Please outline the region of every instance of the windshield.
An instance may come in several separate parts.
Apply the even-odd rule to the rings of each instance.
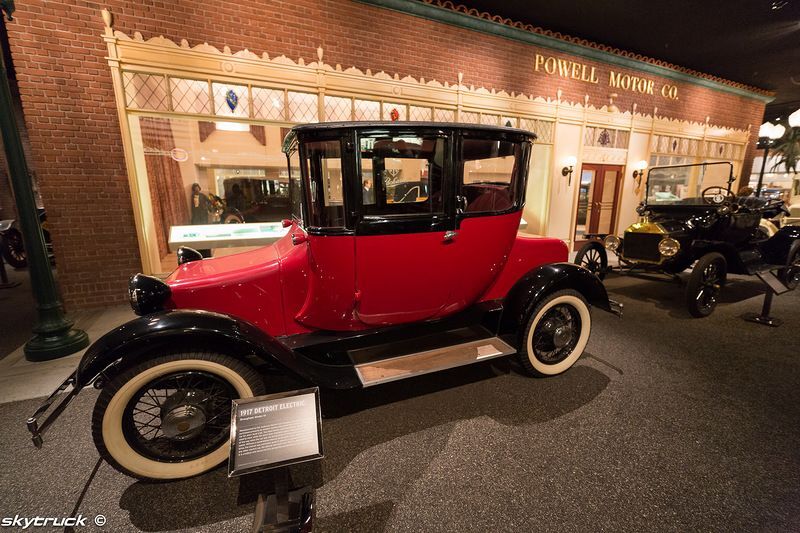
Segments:
[[[729,190],[732,179],[732,164],[728,162],[719,162],[717,163],[705,163],[689,165],[680,165],[656,167],[651,168],[648,173],[646,191],[646,204],[651,205],[694,205],[703,204],[702,191],[709,187],[718,186]]]

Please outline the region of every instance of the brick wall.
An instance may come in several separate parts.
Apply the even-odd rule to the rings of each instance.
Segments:
[[[637,102],[639,112],[650,113],[657,106],[659,115],[702,122],[710,115],[713,124],[742,128],[760,125],[764,106],[757,101],[696,86],[661,80],[679,86],[679,101],[610,90],[604,81],[596,85],[536,73],[533,69],[535,54],[561,55],[502,38],[345,0],[316,0],[256,2],[239,0],[196,2],[187,0],[107,1],[102,3],[73,0],[30,0],[18,3],[14,21],[7,26],[30,137],[32,156],[52,226],[63,293],[68,306],[98,306],[124,299],[127,276],[139,269],[138,249],[111,81],[101,34],[103,27],[99,9],[106,7],[115,15],[115,28],[130,35],[139,30],[146,37],[162,35],[177,42],[185,37],[192,45],[205,41],[217,47],[247,48],[254,52],[315,60],[317,46],[323,46],[327,63],[454,82],[461,71],[466,84],[553,97],[560,87],[566,100],[582,101],[586,93],[596,106],[606,103],[610,92],[617,92],[616,106],[625,111]],[[608,65],[580,59],[607,76]],[[617,72],[637,73],[615,68]]]

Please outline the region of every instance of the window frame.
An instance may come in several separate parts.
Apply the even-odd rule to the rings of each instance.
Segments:
[[[312,135],[298,135],[300,166],[303,194],[305,205],[305,229],[309,234],[320,235],[332,235],[353,234],[353,229],[350,205],[353,205],[349,185],[350,181],[351,163],[352,142],[348,133],[339,131],[316,132]],[[312,224],[316,211],[326,207],[313,198],[311,183],[314,178],[310,175],[312,171],[307,164],[307,148],[309,143],[332,142],[332,140],[339,143],[342,180],[342,194],[343,226],[323,226]]]
[[[457,169],[453,181],[457,197],[464,197],[464,174],[465,160],[463,156],[463,140],[484,140],[516,143],[520,145],[519,160],[520,164],[516,165],[516,175],[512,177],[511,190],[512,202],[511,207],[500,211],[476,211],[472,212],[456,210],[456,224],[458,228],[464,219],[481,217],[506,215],[523,209],[525,204],[525,197],[524,193],[526,189],[532,148],[532,140],[524,135],[501,131],[480,130],[478,131],[462,130],[458,138],[456,150],[457,160]]]
[[[453,223],[454,189],[453,184],[455,135],[453,131],[434,127],[422,128],[409,126],[408,128],[387,128],[377,127],[357,129],[354,141],[354,174],[353,185],[349,188],[353,198],[354,212],[356,216],[356,235],[365,235],[436,232],[452,229]],[[441,188],[442,202],[441,209],[434,211],[411,213],[366,214],[362,192],[363,177],[361,151],[361,139],[378,135],[393,136],[437,137],[444,140],[444,149],[442,169],[442,184]],[[377,181],[373,175],[373,185],[377,194],[378,188]]]

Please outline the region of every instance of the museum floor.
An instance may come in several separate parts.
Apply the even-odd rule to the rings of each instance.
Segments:
[[[508,359],[354,392],[323,394],[325,460],[291,468],[295,482],[316,486],[317,531],[426,531],[725,530],[800,531],[800,360],[797,331],[800,324],[800,291],[776,298],[773,314],[787,323],[776,330],[742,321],[739,315],[760,309],[759,283],[735,277],[714,315],[704,320],[690,319],[684,310],[682,289],[674,284],[613,276],[606,282],[611,294],[626,305],[623,320],[598,311],[587,352],[575,367],[560,377],[541,380],[523,377]],[[48,435],[41,452],[31,446],[23,422],[40,400],[11,401],[0,405],[0,516],[106,515],[108,531],[145,530],[244,531],[250,527],[255,495],[264,479],[261,475],[229,480],[224,468],[183,482],[154,484],[135,482],[100,462],[90,439],[89,418],[96,391],[84,391]],[[18,372],[18,381],[61,377],[68,362],[32,368],[18,360],[0,368],[0,372]],[[105,316],[92,316],[92,333],[127,315],[117,308]]]

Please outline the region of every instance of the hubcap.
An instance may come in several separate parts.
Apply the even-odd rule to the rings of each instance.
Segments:
[[[230,414],[231,401],[239,396],[233,386],[219,376],[205,372],[190,371],[174,373],[157,378],[144,386],[131,398],[123,415],[123,431],[130,446],[142,455],[163,462],[181,462],[202,456],[218,448],[229,438]]]
[[[696,299],[699,308],[704,311],[709,311],[715,307],[717,298],[721,288],[721,272],[719,261],[713,261],[703,269],[700,286]]]
[[[579,312],[574,306],[567,304],[557,304],[546,311],[534,329],[532,344],[534,355],[540,362],[550,365],[557,364],[564,360],[571,354],[578,342],[582,326]]]

